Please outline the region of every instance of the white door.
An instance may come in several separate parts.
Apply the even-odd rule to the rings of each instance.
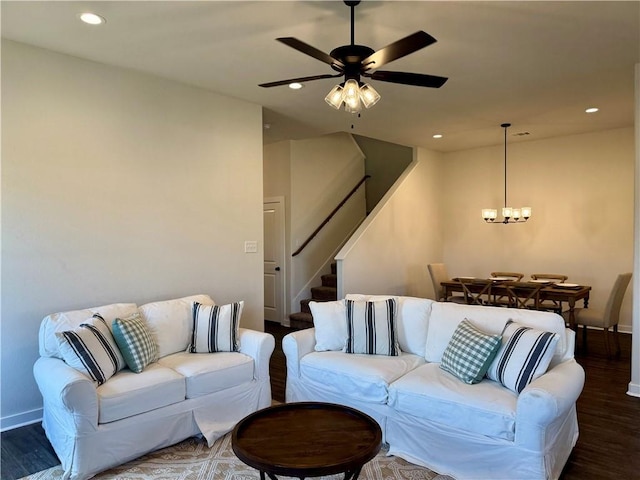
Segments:
[[[284,201],[282,197],[271,199],[265,199],[263,208],[264,226],[264,319],[281,323],[284,318],[284,284],[285,280],[284,269]]]

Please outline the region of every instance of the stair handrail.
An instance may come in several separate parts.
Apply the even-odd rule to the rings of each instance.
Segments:
[[[364,175],[363,177],[334,209],[325,219],[314,231],[291,256],[294,257],[298,255],[311,241],[331,219],[344,205],[349,199],[359,188],[365,181],[371,177],[370,175]]]

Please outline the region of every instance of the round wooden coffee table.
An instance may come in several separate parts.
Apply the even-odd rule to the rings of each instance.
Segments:
[[[345,480],[356,480],[364,464],[376,456],[382,446],[382,432],[376,421],[368,415],[349,407],[335,404],[315,402],[299,402],[272,406],[251,414],[238,423],[232,432],[232,448],[237,457],[248,465],[259,470],[261,479],[265,480],[265,474],[272,479],[277,480],[277,475],[303,478],[345,473]]]

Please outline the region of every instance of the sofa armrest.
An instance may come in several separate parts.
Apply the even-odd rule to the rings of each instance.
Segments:
[[[68,433],[80,434],[95,431],[98,425],[98,399],[96,385],[90,378],[69,366],[61,359],[49,357],[40,357],[34,364],[33,371],[36,382],[43,398],[45,411],[45,420],[52,419]]]
[[[575,409],[575,404],[584,386],[585,376],[584,369],[572,358],[560,364],[551,369],[528,385],[521,393],[517,401],[516,424],[516,442],[538,448],[544,444],[545,429],[566,416],[571,409]]]
[[[314,351],[315,343],[315,328],[310,328],[290,333],[282,339],[282,345],[283,351],[286,357],[287,375],[299,377],[300,373],[299,364],[302,357]]]
[[[275,347],[275,340],[272,334],[249,329],[240,328],[239,332],[240,352],[250,356],[254,359],[255,367],[255,375],[256,379],[262,379],[269,378],[269,365],[270,359]]]

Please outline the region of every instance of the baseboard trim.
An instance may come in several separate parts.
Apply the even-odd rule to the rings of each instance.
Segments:
[[[635,384],[630,382],[628,386],[628,388],[627,395],[640,398],[640,384]]]
[[[3,432],[35,423],[42,422],[43,410],[44,409],[40,408],[25,412],[0,418],[0,432]]]

